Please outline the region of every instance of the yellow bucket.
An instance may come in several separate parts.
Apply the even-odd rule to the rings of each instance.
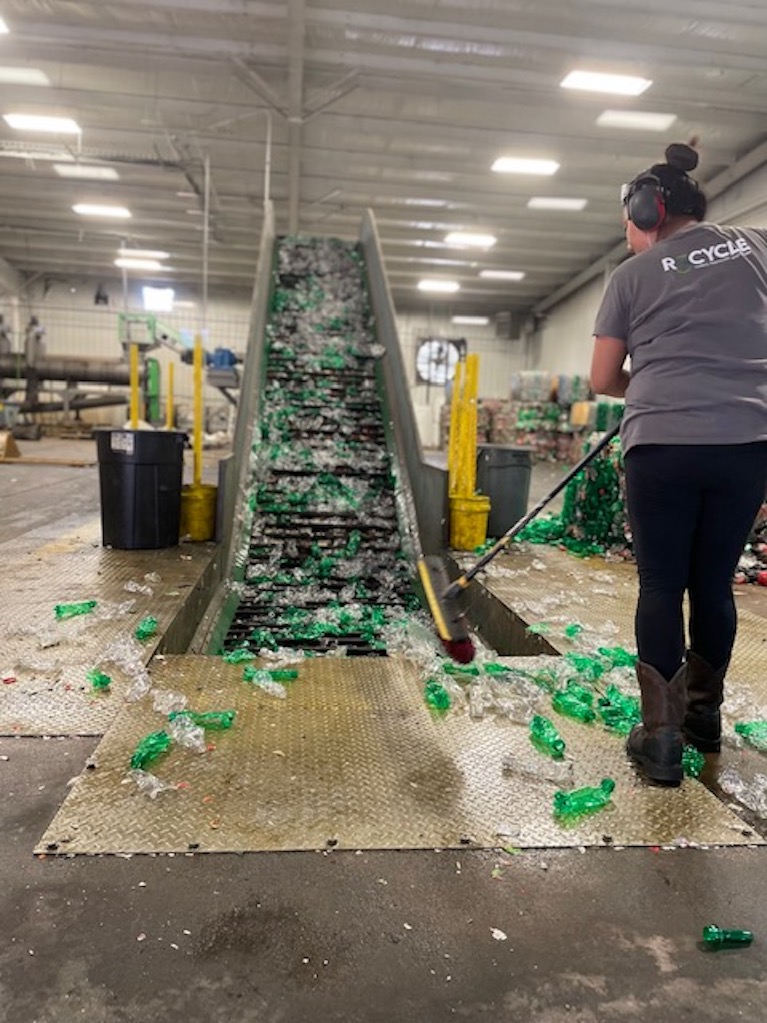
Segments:
[[[450,514],[450,545],[453,550],[471,551],[485,543],[487,536],[487,526],[490,509],[490,499],[485,495],[477,494],[469,497],[453,497],[449,498]]]
[[[217,495],[217,486],[205,484],[182,486],[181,499],[181,509],[180,532],[181,537],[187,536],[193,541],[208,541],[214,539],[215,535]]]

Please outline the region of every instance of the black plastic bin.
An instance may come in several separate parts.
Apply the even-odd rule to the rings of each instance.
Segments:
[[[155,549],[173,546],[179,542],[179,535],[184,443],[186,436],[183,431],[168,431],[99,429],[95,431],[98,453],[103,545],[123,549]]]
[[[532,448],[497,444],[487,444],[479,446],[477,460],[477,488],[479,492],[489,497],[491,502],[487,533],[489,538],[498,538],[527,512],[532,468]]]

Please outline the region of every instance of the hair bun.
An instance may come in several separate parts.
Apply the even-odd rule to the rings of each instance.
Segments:
[[[695,169],[698,165],[699,159],[698,153],[689,145],[682,143],[672,143],[665,149],[665,157],[668,165],[685,173]]]

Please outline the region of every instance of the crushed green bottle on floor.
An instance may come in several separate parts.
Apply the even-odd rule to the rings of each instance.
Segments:
[[[685,776],[694,778],[698,778],[702,772],[705,765],[705,755],[691,745],[686,745],[683,750],[682,759],[682,765]]]
[[[748,722],[741,722],[734,724],[735,732],[744,739],[747,743],[758,751],[767,753],[767,721],[763,720],[756,720]]]
[[[553,800],[553,811],[555,818],[567,822],[577,821],[604,808],[610,803],[615,786],[614,779],[604,777],[598,786],[586,786],[570,791],[559,791],[555,793]]]
[[[435,711],[442,713],[446,712],[450,708],[452,701],[450,694],[447,690],[441,683],[434,679],[428,679],[424,688],[424,698],[428,706]]]
[[[73,603],[63,603],[55,605],[54,612],[57,620],[65,620],[70,618],[87,614],[93,611],[97,605],[97,600],[87,600]]]
[[[558,732],[551,720],[541,715],[534,715],[530,722],[529,729],[529,736],[532,743],[539,751],[554,759],[562,759],[566,749],[566,744]]]
[[[191,721],[194,725],[213,730],[226,730],[232,728],[237,712],[233,710],[210,712],[196,712],[188,710],[172,711],[167,718],[171,722],[178,718],[185,718]]]
[[[135,638],[139,641],[144,641],[150,638],[156,634],[158,623],[155,617],[150,615],[142,619],[136,627],[134,634]]]
[[[154,761],[169,750],[172,744],[172,738],[167,732],[161,730],[149,734],[140,740],[130,760],[130,769],[142,769],[148,764]]]
[[[754,936],[750,930],[721,928],[715,925],[708,925],[703,928],[703,944],[710,949],[719,949],[745,947],[752,944]]]
[[[94,668],[87,673],[87,679],[91,683],[95,691],[104,691],[109,688],[112,682],[111,677],[100,671]]]

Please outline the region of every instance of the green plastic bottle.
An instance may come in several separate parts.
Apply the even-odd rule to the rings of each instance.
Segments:
[[[97,605],[97,600],[80,601],[82,602],[56,604],[54,610],[56,619],[63,620],[92,612]]]
[[[451,698],[449,693],[441,683],[434,679],[429,679],[426,683],[424,689],[424,698],[427,704],[434,710],[441,712],[447,711],[451,705]]]
[[[695,778],[699,777],[705,765],[705,756],[693,746],[688,745],[684,747],[682,757],[682,765],[685,775]]]
[[[561,759],[565,754],[566,744],[549,718],[539,715],[534,715],[530,722],[529,729],[529,735],[532,743],[539,751],[555,759]]]
[[[735,724],[735,732],[744,738],[749,745],[762,752],[767,752],[767,721],[761,720],[738,723]]]
[[[708,925],[703,928],[703,941],[706,946],[711,949],[742,947],[750,945],[753,941],[753,931],[737,929],[724,929],[714,925]]]
[[[158,624],[156,618],[150,615],[141,620],[136,627],[134,634],[136,639],[142,641],[152,637],[156,633]]]
[[[559,791],[554,795],[553,804],[554,816],[560,819],[576,820],[602,809],[610,802],[615,786],[614,779],[604,777],[598,786],[587,786],[567,792]]]
[[[576,682],[568,682],[566,689],[555,692],[552,697],[552,707],[559,713],[573,718],[584,723],[589,723],[595,720],[596,715],[592,707],[593,699],[592,693]]]
[[[599,697],[597,704],[598,714],[607,729],[622,735],[628,735],[635,724],[641,722],[641,711],[638,698],[624,694],[612,683],[608,685],[604,696]]]
[[[214,730],[225,730],[232,727],[237,712],[233,710],[214,712],[196,712],[188,710],[172,711],[168,716],[168,721],[172,721],[180,717],[184,717],[188,719],[195,725]]]
[[[149,734],[140,740],[131,758],[130,765],[131,769],[142,769],[149,763],[155,760],[170,749],[172,742],[171,736],[163,730]]]
[[[112,679],[104,673],[94,668],[87,673],[87,678],[91,683],[94,689],[98,691],[104,691],[111,685]]]

